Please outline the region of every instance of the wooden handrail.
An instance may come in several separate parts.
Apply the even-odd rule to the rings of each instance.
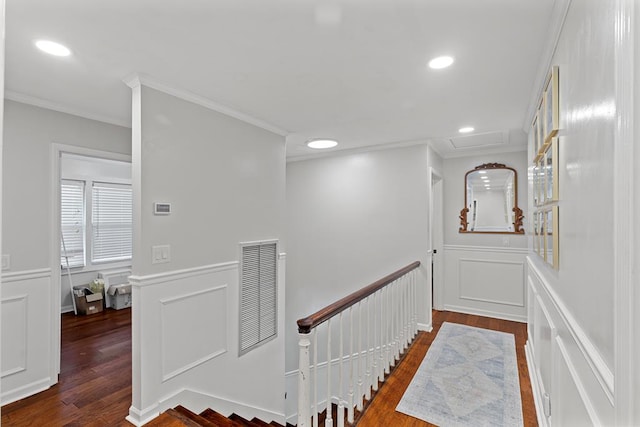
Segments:
[[[416,261],[408,265],[345,297],[335,302],[304,318],[297,320],[298,329],[299,333],[308,334],[312,329],[348,308],[371,295],[411,271],[417,268],[421,265],[420,261]]]

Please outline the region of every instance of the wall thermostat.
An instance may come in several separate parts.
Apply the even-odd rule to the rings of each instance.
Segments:
[[[154,214],[157,215],[169,215],[171,212],[171,205],[170,203],[160,202],[154,202]]]

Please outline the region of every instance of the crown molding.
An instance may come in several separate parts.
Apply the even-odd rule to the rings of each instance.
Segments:
[[[289,132],[277,126],[239,111],[183,89],[175,88],[148,75],[140,73],[134,73],[122,79],[123,82],[133,89],[140,86],[145,86],[176,97],[226,115],[281,136],[287,136]]]
[[[544,50],[540,57],[539,65],[534,83],[532,87],[529,104],[523,125],[524,132],[528,135],[537,106],[537,102],[540,98],[546,78],[551,67],[553,58],[568,12],[572,0],[555,0],[547,33],[548,35]]]
[[[127,128],[131,128],[131,123],[127,121],[104,115],[96,114],[66,106],[55,102],[13,91],[6,90],[3,98],[13,101],[42,108],[76,116],[109,124]]]

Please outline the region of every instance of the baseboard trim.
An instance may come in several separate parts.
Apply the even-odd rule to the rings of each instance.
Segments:
[[[0,401],[2,405],[9,404],[30,396],[43,391],[49,389],[52,384],[51,378],[48,377],[43,379],[30,383],[15,389],[6,391],[0,394]]]
[[[487,317],[497,318],[497,319],[526,323],[527,319],[526,315],[514,315],[497,312],[493,311],[485,310],[474,308],[451,305],[445,304],[444,309],[446,311],[450,311]]]
[[[417,327],[418,331],[431,332],[433,331],[432,323],[417,323]]]
[[[157,406],[162,411],[174,407],[178,405],[182,405],[194,412],[199,413],[207,408],[211,408],[224,415],[228,416],[235,413],[245,418],[250,419],[256,417],[268,423],[273,421],[281,423],[285,420],[285,414],[254,406],[195,390],[184,388],[160,401]]]
[[[129,410],[129,415],[125,419],[129,422],[133,424],[137,427],[140,427],[149,422],[160,415],[161,411],[159,411],[157,403],[148,407],[143,410],[138,409],[133,406],[131,406]]]

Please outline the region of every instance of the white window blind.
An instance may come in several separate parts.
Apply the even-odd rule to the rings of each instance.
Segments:
[[[240,354],[244,354],[264,342],[276,336],[277,332],[277,242],[264,242],[255,244],[242,245],[240,300]]]
[[[67,267],[67,258],[69,268],[85,266],[85,244],[84,199],[85,183],[82,181],[62,180],[61,185],[61,229],[62,233],[61,246],[61,267]]]
[[[131,259],[132,255],[132,189],[130,185],[124,185],[94,182],[92,188],[92,262],[104,262]]]

